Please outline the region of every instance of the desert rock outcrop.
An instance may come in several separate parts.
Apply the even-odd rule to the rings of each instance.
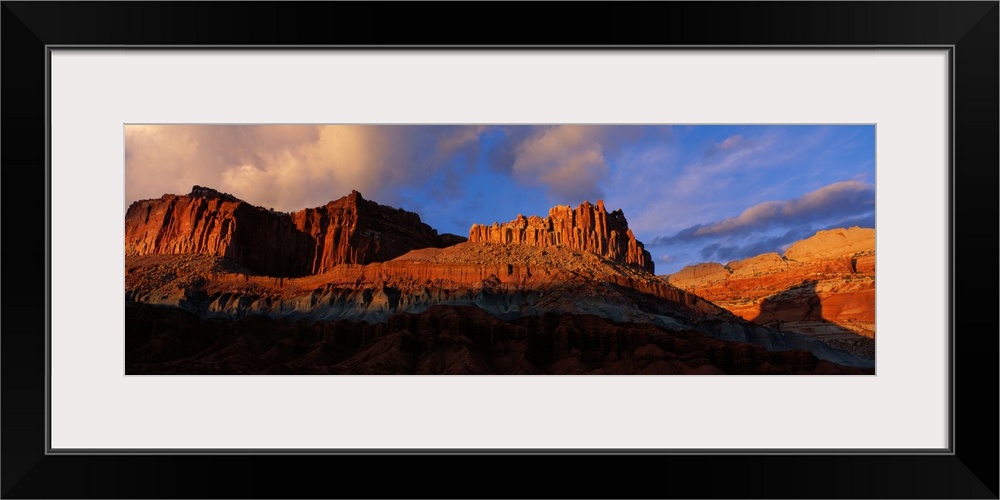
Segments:
[[[422,222],[417,214],[367,201],[357,191],[321,207],[305,209],[289,214],[261,208],[209,188],[195,186],[189,195],[165,195],[159,199],[137,201],[129,207],[125,221],[125,255],[178,254],[200,254],[229,258],[255,272],[269,276],[294,277],[326,272],[341,264],[362,264],[390,260],[414,249],[429,247],[445,247],[465,240],[461,237],[447,234],[443,235]]]
[[[586,201],[574,209],[569,206],[554,206],[545,218],[534,216],[527,217],[520,215],[511,222],[488,225],[474,224],[470,230],[469,241],[490,243],[528,245],[539,247],[562,246],[603,256],[620,263],[634,266],[652,273],[654,268],[650,253],[644,249],[644,245],[635,238],[621,210],[608,212],[600,199],[595,206]]]
[[[725,264],[705,263],[687,267],[667,277],[668,282],[704,298],[745,319],[787,331],[792,331],[820,338],[835,346],[842,347],[849,341],[854,352],[871,357],[874,353],[875,315],[875,229],[853,228],[822,231],[789,247],[783,257],[773,252]]]

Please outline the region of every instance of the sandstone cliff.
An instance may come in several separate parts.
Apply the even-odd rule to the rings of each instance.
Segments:
[[[130,206],[125,219],[125,255],[178,254],[200,254],[229,258],[257,273],[280,277],[302,276],[326,272],[340,264],[361,264],[389,260],[417,248],[449,246],[465,240],[455,235],[441,235],[420,221],[419,215],[365,200],[356,192],[322,207],[307,209],[288,214],[257,207],[227,194],[196,185],[188,196],[165,195],[159,199],[137,201]]]
[[[820,338],[834,346],[851,348],[854,352],[870,357],[874,355],[874,342],[855,338],[861,336],[873,339],[875,335],[875,229],[854,228],[823,231],[790,246],[783,256],[773,253],[765,254],[725,264],[707,263],[687,267],[667,277],[669,283],[696,294],[746,319],[761,324]]]
[[[654,273],[654,266],[650,254],[632,233],[621,210],[607,212],[603,203],[600,199],[595,206],[586,201],[574,209],[568,206],[554,206],[545,218],[519,215],[515,220],[502,224],[484,225],[476,224],[470,229],[469,242],[475,242],[527,245],[539,247],[560,246],[592,253]]]
[[[461,242],[465,239],[452,235],[438,235],[437,231],[422,222],[417,214],[379,204],[363,199],[360,193],[353,191],[350,195],[317,208],[302,210],[291,214],[292,222],[298,230],[311,236],[314,246],[308,274],[316,274],[326,272],[341,264],[363,264],[390,260],[414,249],[433,247],[440,248]]]

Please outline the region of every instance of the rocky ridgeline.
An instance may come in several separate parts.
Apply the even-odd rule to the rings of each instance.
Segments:
[[[560,246],[596,254],[624,264],[630,265],[654,273],[654,266],[650,254],[634,236],[621,210],[607,212],[603,203],[600,199],[595,206],[586,201],[574,209],[569,206],[554,206],[545,218],[534,216],[527,217],[520,215],[513,221],[501,224],[486,225],[474,224],[469,233],[469,242],[527,245],[539,247]]]
[[[768,253],[725,264],[711,262],[689,266],[667,277],[669,283],[700,296],[748,320],[789,331],[797,331],[838,341],[852,337],[841,335],[848,332],[874,338],[875,304],[875,229],[853,227],[822,231],[789,247],[783,255]]]
[[[875,250],[874,229],[853,227],[820,231],[811,237],[792,244],[782,256],[776,253],[767,253],[741,260],[731,261],[724,265],[716,262],[707,262],[688,266],[667,277],[669,282],[683,288],[698,287],[724,281],[731,281],[746,278],[759,278],[796,269],[818,271],[814,267],[818,265],[820,272],[874,274]]]
[[[340,264],[364,264],[389,260],[418,248],[451,246],[465,240],[461,236],[441,234],[421,221],[417,214],[367,201],[357,192],[318,208],[307,209],[288,214],[257,207],[224,193],[196,185],[189,195],[165,195],[159,199],[137,201],[129,207],[125,222],[125,255],[178,254],[199,254],[230,258],[253,271],[270,276],[289,277],[323,273]]]
[[[443,249],[420,249],[389,261],[363,265],[341,266],[322,274],[291,278],[256,275],[226,259],[200,254],[126,256],[126,301],[184,308],[206,317],[236,318],[257,314],[276,316],[292,315],[313,320],[343,319],[381,321],[401,312],[418,312],[437,303],[470,303],[504,319],[553,312],[576,314],[582,311],[620,321],[651,321],[655,305],[642,310],[634,309],[634,303],[662,298],[669,307],[660,312],[676,319],[696,323],[703,320],[735,321],[730,313],[692,294],[686,293],[645,272],[626,265],[614,263],[593,254],[567,249],[467,242]]]
[[[874,272],[874,257],[866,258],[868,253],[873,253],[875,249],[875,229],[853,227],[846,229],[836,229],[820,231],[813,236],[795,243],[787,249],[784,255],[786,259],[799,262],[814,262],[854,256],[859,257],[859,263],[864,266],[871,265]]]

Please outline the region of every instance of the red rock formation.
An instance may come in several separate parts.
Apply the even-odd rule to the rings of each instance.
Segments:
[[[456,235],[447,235],[444,239],[431,227],[422,223],[417,214],[367,201],[355,190],[350,195],[317,208],[301,210],[292,214],[291,219],[298,230],[311,236],[315,244],[309,275],[326,272],[341,264],[362,264],[390,260],[417,248],[442,247],[456,243]]]
[[[288,215],[266,210],[213,190],[196,186],[188,196],[166,195],[159,199],[137,201],[130,206],[125,219],[125,255],[172,254],[203,254],[230,258],[255,271],[274,276],[297,276],[306,274],[310,260],[311,238],[297,229]]]
[[[491,226],[476,224],[470,229],[469,242],[476,242],[527,245],[540,247],[553,246],[563,246],[600,255],[620,263],[631,265],[652,273],[655,269],[650,254],[632,233],[621,210],[608,213],[600,199],[595,206],[586,201],[575,209],[568,206],[557,206],[550,209],[548,217],[544,218],[535,216],[527,217],[520,215],[514,220],[503,224],[495,223]]]
[[[130,206],[125,219],[125,255],[176,254],[198,254],[227,257],[258,273],[283,277],[301,276],[325,272],[340,264],[351,263],[361,264],[389,260],[417,248],[449,246],[463,240],[456,235],[438,235],[436,231],[420,221],[419,215],[365,200],[355,191],[346,197],[323,206],[288,214],[260,208],[209,188],[195,186],[188,196],[166,195],[159,199],[137,201]]]
[[[874,337],[875,308],[875,262],[874,229],[854,228],[823,231],[792,245],[783,257],[773,253],[765,254],[725,264],[708,263],[689,266],[667,278],[670,283],[704,298],[745,319],[791,331],[837,339],[849,331],[867,337]]]
[[[204,293],[203,307],[235,317],[251,313],[283,314],[291,312],[315,318],[328,315],[331,303],[346,297],[341,314],[371,317],[417,305],[424,306],[461,297],[468,297],[484,289],[497,296],[532,294],[532,298],[521,297],[516,303],[497,306],[512,311],[535,304],[549,311],[574,311],[591,307],[613,312],[621,305],[622,317],[633,315],[648,316],[631,310],[640,298],[627,290],[666,300],[671,306],[670,315],[696,320],[713,319],[735,319],[731,314],[695,295],[680,290],[656,277],[630,266],[610,262],[592,254],[565,248],[547,248],[467,242],[443,249],[420,249],[390,261],[363,265],[342,265],[322,274],[291,278],[252,275],[238,266],[214,257],[198,255],[160,255],[126,256],[126,295],[129,300],[175,306],[192,301],[191,290],[196,289]],[[374,314],[371,305],[387,287],[398,293],[393,306]],[[553,290],[575,293],[547,293]]]

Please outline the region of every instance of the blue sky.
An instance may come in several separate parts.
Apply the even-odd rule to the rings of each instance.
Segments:
[[[213,187],[259,205],[287,212],[321,205],[357,189],[367,199],[417,212],[425,222],[440,231],[466,235],[472,223],[504,222],[521,215],[546,215],[550,207],[603,199],[609,211],[621,207],[633,231],[655,258],[657,275],[674,272],[686,265],[707,261],[726,262],[772,251],[780,253],[791,243],[831,227],[874,227],[875,126],[863,126],[694,126],[550,125],[446,126],[128,125],[125,131],[125,204],[170,193],[185,194],[195,184]]]

